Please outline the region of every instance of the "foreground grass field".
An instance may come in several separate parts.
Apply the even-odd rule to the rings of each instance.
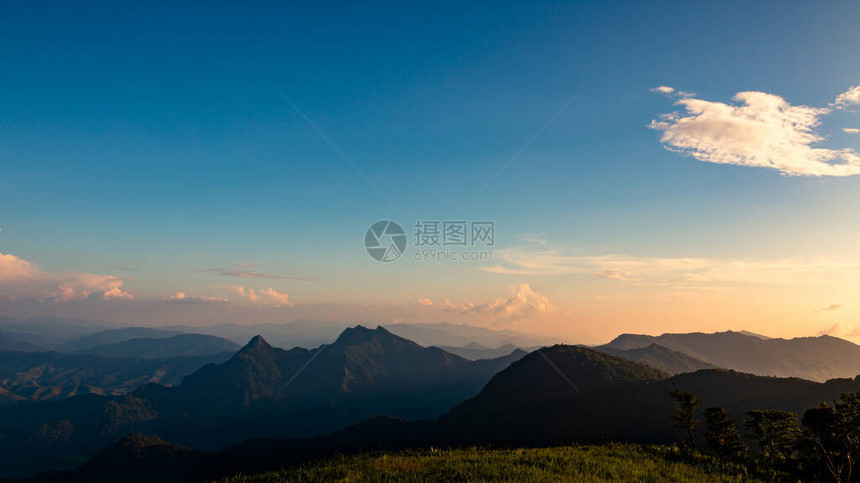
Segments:
[[[467,449],[411,451],[387,454],[368,454],[340,457],[295,468],[255,475],[239,475],[223,480],[223,483],[247,483],[313,481],[366,481],[370,482],[409,481],[573,481],[686,481],[691,482],[714,481],[727,482],[756,480],[746,475],[742,467],[722,464],[708,457],[682,458],[676,447],[666,446],[645,446],[629,444],[608,444],[608,445],[502,450],[475,448]]]

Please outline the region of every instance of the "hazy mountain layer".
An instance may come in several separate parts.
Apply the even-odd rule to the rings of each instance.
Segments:
[[[829,336],[809,337],[790,339],[764,339],[760,336],[728,331],[717,333],[664,334],[660,336],[625,334],[618,337],[608,344],[599,348],[618,350],[640,349],[656,344],[716,366],[754,374],[801,378],[818,381],[842,377],[854,377],[860,373],[860,346],[845,340]]]

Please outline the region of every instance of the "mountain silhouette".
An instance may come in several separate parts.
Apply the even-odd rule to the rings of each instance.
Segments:
[[[173,336],[158,338],[134,338],[114,343],[98,345],[77,351],[79,353],[111,357],[163,358],[189,356],[201,356],[229,352],[234,352],[239,349],[238,345],[231,341],[215,336],[199,334],[178,334]]]
[[[640,349],[656,344],[715,366],[765,376],[796,377],[816,381],[825,381],[832,378],[855,377],[860,371],[860,346],[845,340],[829,336],[809,337],[790,339],[764,338],[756,334],[727,331],[715,333],[664,334],[659,336],[623,334],[604,346],[596,347],[600,350],[621,350]]]
[[[703,407],[718,406],[726,408],[733,419],[740,420],[750,409],[778,409],[798,412],[837,397],[840,393],[860,390],[860,380],[837,379],[822,383],[793,378],[764,377],[722,369],[709,369],[672,376],[642,364],[584,347],[557,345],[530,353],[496,374],[478,394],[434,421],[408,421],[397,418],[376,416],[328,435],[304,439],[255,438],[217,452],[166,450],[170,455],[145,456],[132,462],[144,466],[147,478],[160,481],[210,481],[241,472],[262,472],[330,455],[334,450],[341,454],[428,446],[567,444],[571,442],[602,442],[616,440],[665,443],[675,441],[679,436],[670,416],[675,405],[666,394],[676,388],[693,392],[701,398]],[[109,481],[122,473],[106,471],[104,479],[93,478],[100,466],[108,470],[116,467],[108,460],[96,458],[78,470],[53,475],[57,482],[87,476],[86,481]],[[373,346],[388,336],[365,329],[344,334],[344,347]],[[257,340],[254,348],[270,352]]]
[[[133,391],[142,384],[152,382],[167,385],[178,385],[183,378],[209,363],[224,362],[232,356],[231,352],[200,356],[161,358],[108,358],[94,355],[66,354],[55,352],[34,352],[0,351],[0,378],[6,398],[0,397],[0,405],[15,401],[41,401],[65,398],[83,394],[120,395]]]
[[[677,436],[669,418],[674,405],[667,397],[667,393],[677,388],[698,394],[704,407],[723,406],[735,420],[741,420],[750,409],[778,409],[800,413],[807,408],[838,397],[840,393],[860,390],[860,379],[835,379],[822,383],[795,378],[764,377],[723,369],[707,369],[671,376],[644,365],[584,347],[554,346],[531,353],[496,375],[476,397],[461,404],[440,420],[451,437],[471,443],[556,443],[574,439],[585,441],[626,440],[646,442],[669,442]]]
[[[618,349],[608,346],[599,346],[594,349],[623,358],[631,361],[641,363],[672,375],[689,372],[694,372],[701,369],[712,369],[718,367],[714,365],[691,357],[683,353],[671,350],[657,344],[651,344],[645,347],[626,349],[627,350]]]
[[[310,436],[336,430],[378,414],[388,414],[409,419],[426,419],[438,417],[458,403],[475,395],[493,375],[526,353],[518,351],[501,358],[471,361],[434,347],[424,347],[396,335],[381,327],[374,329],[357,326],[344,330],[333,343],[311,350],[300,348],[285,350],[270,346],[261,336],[256,336],[225,363],[208,365],[186,377],[180,385],[170,388],[155,384],[144,385],[132,395],[151,403],[158,408],[159,417],[140,425],[139,429],[165,436],[177,443],[211,447],[256,435],[287,436]]]
[[[141,327],[126,327],[120,328],[104,330],[74,338],[63,343],[58,346],[57,350],[64,352],[75,352],[98,346],[118,343],[133,339],[145,338],[150,339],[159,339],[171,337],[182,333],[181,331]]]

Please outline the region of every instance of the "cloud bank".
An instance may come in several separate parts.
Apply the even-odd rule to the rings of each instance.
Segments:
[[[133,295],[122,290],[122,286],[126,279],[113,276],[87,273],[54,273],[43,270],[33,263],[13,255],[0,253],[0,298],[11,299],[29,299],[52,302],[91,298],[96,299],[132,299]]]

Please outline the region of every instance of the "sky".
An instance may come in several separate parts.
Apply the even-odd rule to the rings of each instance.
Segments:
[[[754,2],[386,2],[192,3],[38,2],[11,1],[0,4],[0,315],[19,317],[47,314],[144,325],[281,322],[304,319],[374,322],[451,322],[551,335],[568,342],[599,343],[625,332],[650,333],[744,329],[780,337],[831,334],[860,342],[860,233],[856,214],[860,208],[860,5],[850,3]],[[420,245],[422,222],[493,222],[493,244]],[[406,233],[406,250],[395,260],[380,263],[365,248],[367,229],[379,220],[395,220]],[[465,250],[478,260],[440,260],[432,255],[461,256]]]

